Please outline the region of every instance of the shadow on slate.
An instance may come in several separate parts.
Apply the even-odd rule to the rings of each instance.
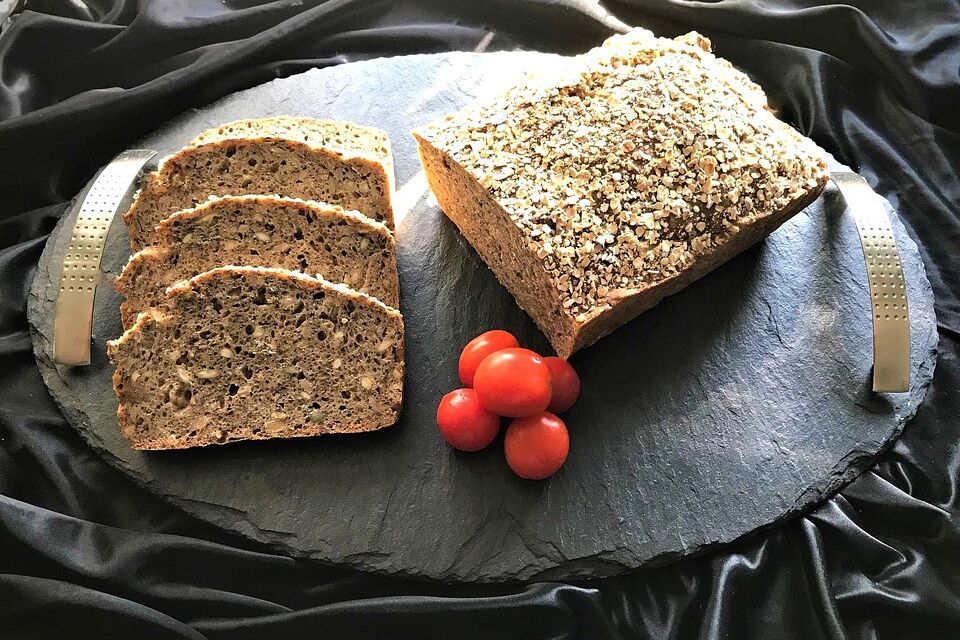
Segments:
[[[599,577],[662,562],[732,540],[809,508],[862,470],[900,432],[921,401],[932,376],[937,341],[932,295],[916,247],[889,206],[904,265],[912,316],[913,372],[911,393],[877,397],[870,393],[871,325],[862,254],[855,230],[832,190],[760,244],[572,359],[585,385],[579,403],[565,418],[571,430],[571,455],[565,467],[548,482],[523,482],[510,472],[497,445],[473,456],[455,453],[437,436],[434,419],[437,400],[458,384],[456,363],[461,347],[477,333],[495,326],[513,331],[527,346],[545,351],[547,342],[435,205],[426,190],[409,131],[501,87],[552,58],[535,52],[414,56],[358,63],[301,74],[240,92],[174,120],[139,144],[169,154],[207,127],[238,118],[288,114],[349,119],[388,130],[394,147],[401,211],[397,237],[408,352],[403,418],[394,428],[373,434],[234,444],[197,450],[141,453],[131,450],[119,434],[104,342],[120,334],[117,295],[105,284],[97,292],[93,365],[70,370],[50,364],[50,340],[58,264],[66,245],[71,215],[53,233],[38,267],[29,307],[37,357],[47,385],[68,418],[99,453],[138,482],[204,520],[296,554],[377,572],[459,581]],[[102,267],[116,276],[128,258],[125,231],[119,223],[112,228]]]

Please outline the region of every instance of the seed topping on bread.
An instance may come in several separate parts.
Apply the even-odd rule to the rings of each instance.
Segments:
[[[638,30],[614,38],[582,57],[581,63],[556,69],[514,88],[494,101],[470,107],[419,133],[473,175],[525,233],[529,249],[539,258],[561,294],[563,311],[580,322],[621,290],[637,291],[676,274],[758,217],[783,209],[826,182],[826,166],[817,147],[771,113],[761,89],[727,62],[710,54],[710,42],[695,32],[672,41]]]

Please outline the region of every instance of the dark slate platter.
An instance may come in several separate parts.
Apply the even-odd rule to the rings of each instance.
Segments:
[[[458,385],[456,362],[460,348],[477,333],[498,326],[512,331],[534,349],[547,349],[545,340],[428,196],[409,131],[506,84],[551,58],[540,53],[405,56],[313,71],[253,88],[178,118],[138,144],[169,154],[203,129],[232,119],[283,114],[344,118],[387,129],[394,145],[402,220],[397,233],[408,350],[404,413],[398,426],[375,434],[238,444],[188,451],[143,453],[132,451],[118,433],[105,341],[120,334],[117,297],[108,285],[98,289],[92,366],[70,369],[51,365],[50,340],[59,262],[67,244],[72,214],[54,231],[40,261],[29,304],[37,358],[47,384],[69,420],[104,458],[144,486],[203,519],[294,554],[373,571],[458,581],[482,581],[610,575],[688,555],[771,525],[811,507],[866,467],[901,431],[924,396],[934,368],[937,338],[932,293],[915,245],[888,204],[903,258],[912,320],[912,390],[907,394],[877,395],[870,393],[871,324],[863,260],[856,232],[833,189],[769,239],[572,359],[584,382],[581,400],[568,415],[572,447],[567,465],[548,482],[525,482],[508,471],[499,442],[480,454],[463,455],[450,450],[437,435],[433,417],[439,397]],[[119,222],[111,231],[103,266],[108,275],[117,275],[128,257],[125,231]]]

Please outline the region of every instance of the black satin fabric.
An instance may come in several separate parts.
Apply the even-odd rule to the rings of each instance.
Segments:
[[[421,1],[91,0],[21,2],[0,38],[0,638],[274,639],[328,637],[415,638],[647,638],[960,639],[960,180],[960,8],[955,0],[876,0],[830,5],[798,0],[622,0],[597,3],[571,0]],[[936,297],[941,352],[932,389],[905,433],[874,467],[811,513],[705,556],[621,577],[577,584],[444,585],[380,577],[294,560],[199,523],[143,492],[98,459],[65,422],[49,397],[34,364],[25,313],[27,291],[45,239],[68,202],[104,161],[176,113],[248,86],[315,67],[386,55],[453,50],[530,48],[571,54],[591,47],[623,24],[648,26],[666,36],[696,28],[713,39],[715,50],[760,81],[783,116],[846,163],[856,167],[896,206],[922,250]]]

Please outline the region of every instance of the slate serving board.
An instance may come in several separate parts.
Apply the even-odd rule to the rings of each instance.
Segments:
[[[671,560],[739,537],[806,510],[865,468],[916,411],[933,373],[937,338],[931,290],[916,248],[893,211],[889,210],[903,258],[912,320],[912,388],[908,394],[871,394],[871,324],[863,260],[855,230],[833,189],[761,244],[572,359],[584,382],[581,400],[566,417],[571,433],[571,454],[565,467],[548,482],[517,479],[506,467],[499,442],[479,454],[457,454],[435,433],[434,412],[441,395],[458,386],[456,361],[461,347],[477,333],[497,326],[510,330],[533,349],[548,349],[543,337],[435,205],[425,186],[409,131],[509,83],[553,58],[535,52],[398,57],[312,71],[241,92],[174,120],[135,146],[171,153],[203,129],[232,119],[286,114],[349,119],[387,129],[395,149],[400,210],[397,238],[408,351],[403,418],[395,427],[375,434],[236,444],[189,451],[135,453],[119,435],[104,342],[120,334],[117,296],[108,285],[97,290],[93,364],[84,368],[64,368],[51,364],[51,329],[58,271],[74,213],[55,229],[40,260],[29,303],[37,358],[47,385],[72,424],[102,456],[138,482],[204,520],[299,555],[373,571],[458,581],[480,581],[603,576]],[[128,257],[125,229],[115,223],[102,265],[108,276],[118,274]]]

